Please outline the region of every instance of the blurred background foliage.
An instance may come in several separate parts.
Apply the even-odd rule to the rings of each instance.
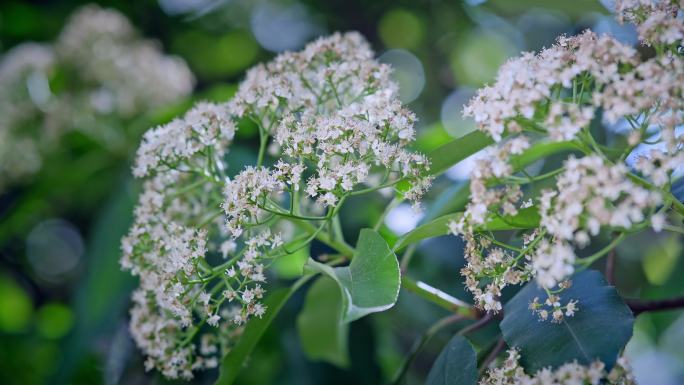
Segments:
[[[594,0],[559,1],[527,0],[408,1],[314,0],[150,0],[142,1],[101,1],[99,5],[114,8],[125,14],[143,36],[158,40],[164,51],[185,58],[198,80],[193,98],[145,115],[130,127],[136,139],[148,127],[170,120],[198,100],[227,101],[247,68],[282,51],[298,49],[311,39],[335,31],[358,30],[372,43],[381,61],[393,64],[403,100],[420,117],[416,148],[425,152],[474,129],[473,123],[460,118],[461,108],[478,87],[493,80],[497,69],[509,56],[550,45],[558,34],[574,34],[586,28],[612,33],[624,41],[635,43],[637,35],[629,27],[617,25],[604,4]],[[89,172],[93,160],[84,160],[78,151],[99,154],[97,144],[77,137],[78,147],[66,146],[32,179],[0,194],[0,384],[167,384],[154,372],[144,373],[143,360],[127,333],[127,307],[132,278],[118,270],[119,240],[129,227],[137,186],[128,174],[137,139],[120,154],[102,158],[97,173]],[[415,339],[445,312],[403,291],[395,308],[353,323],[349,333],[350,361],[346,369],[306,359],[296,333],[296,317],[305,297],[301,290],[286,306],[260,344],[239,379],[238,384],[381,384],[390,379]],[[616,284],[623,295],[650,298],[670,297],[684,292],[682,245],[676,238],[648,235],[646,239],[632,239],[620,246]],[[684,384],[684,316],[680,310],[640,315],[628,350],[638,378],[649,385]],[[5,1],[0,4],[0,53],[26,41],[53,42],[71,12],[85,2],[69,0]],[[463,262],[456,237],[442,237],[423,242],[411,267],[412,275],[465,300],[459,269]],[[379,217],[388,199],[378,196],[373,199],[353,200],[342,214],[348,239],[354,240],[359,229]],[[463,161],[435,183],[426,215],[436,215],[467,177],[469,162]],[[430,342],[409,371],[408,384],[419,384],[449,336],[447,331]],[[389,213],[383,233],[389,240],[414,227],[421,219],[402,204]],[[254,159],[255,129],[241,126],[238,142],[229,155],[233,172]],[[275,270],[281,285],[298,275],[308,250],[278,263]],[[494,324],[472,335],[477,348],[486,350],[497,328]],[[193,380],[196,384],[212,383],[217,373],[208,372]],[[315,243],[310,253],[326,251]]]

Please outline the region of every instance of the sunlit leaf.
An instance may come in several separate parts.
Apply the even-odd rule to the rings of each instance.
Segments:
[[[572,279],[573,286],[560,293],[564,302],[573,299],[579,301],[579,309],[574,316],[566,317],[559,323],[541,320],[529,310],[529,304],[537,297],[543,300],[547,294],[533,281],[529,283],[512,299],[504,307],[504,318],[500,325],[504,338],[508,345],[520,349],[522,363],[526,370],[531,373],[548,366],[555,367],[574,360],[586,365],[598,359],[604,363],[609,371],[614,364],[619,353],[631,337],[634,318],[631,311],[618,294],[614,287],[610,286],[598,271],[586,270],[575,275]]]
[[[427,155],[431,162],[430,171],[431,174],[436,175],[440,174],[461,161],[481,150],[487,146],[495,143],[490,137],[480,131],[474,131],[439,147]]]
[[[309,246],[300,249],[293,253],[278,257],[273,263],[272,268],[281,278],[288,279],[296,278],[301,276],[303,272],[303,268],[309,257]]]
[[[660,285],[664,284],[675,270],[678,260],[682,250],[682,245],[677,236],[671,236],[653,244],[648,250],[642,260],[642,264],[645,275],[648,281],[654,285]]]

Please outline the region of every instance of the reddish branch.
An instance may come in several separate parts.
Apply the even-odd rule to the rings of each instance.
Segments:
[[[630,299],[626,300],[626,302],[635,315],[637,315],[643,312],[652,311],[657,311],[675,309],[684,307],[684,297],[678,297],[669,299],[646,301],[642,300]]]
[[[615,273],[616,257],[617,259],[615,248],[608,254],[606,261],[605,272],[606,278],[609,284],[615,286]]]
[[[489,366],[498,356],[502,352],[506,345],[506,344],[503,338],[500,338],[487,356],[480,365],[479,374],[483,374],[487,370]]]

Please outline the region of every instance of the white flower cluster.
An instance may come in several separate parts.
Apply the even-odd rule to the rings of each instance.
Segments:
[[[221,106],[205,102],[201,102],[185,114],[182,119],[175,119],[169,123],[148,131],[144,135],[137,153],[136,162],[133,172],[136,177],[145,177],[157,172],[177,169],[181,161],[185,161],[192,158],[198,154],[208,155],[207,159],[199,156],[199,160],[208,159],[220,164],[220,159],[225,153],[230,142],[233,138],[236,128],[234,121]],[[207,167],[211,165],[201,165]]]
[[[43,154],[54,148],[59,137],[66,132],[77,129],[107,144],[120,142],[111,138],[123,138],[123,127],[116,125],[95,123],[105,117],[111,117],[115,120],[130,119],[156,108],[178,100],[192,92],[195,78],[180,58],[164,55],[155,42],[139,38],[129,21],[117,11],[89,5],[78,10],[72,15],[54,44],[24,43],[5,53],[0,60],[0,185],[29,176],[40,169]],[[57,74],[67,77],[65,87],[54,89],[51,82]]]
[[[684,37],[684,19],[680,11],[684,6],[681,0],[664,0],[660,1],[648,0],[616,0],[616,13],[620,22],[628,21],[637,25],[637,31],[641,40],[650,45],[655,45],[660,44],[671,45],[679,43]]]
[[[404,180],[412,186],[402,193],[416,203],[429,184],[427,159],[404,148],[413,138],[414,115],[402,107],[397,98],[397,86],[389,80],[389,68],[373,60],[373,52],[358,33],[338,34],[312,42],[302,52],[281,54],[270,63],[252,68],[233,99],[223,105],[200,103],[181,118],[148,131],[142,139],[133,172],[138,177],[147,178],[136,212],[135,224],[122,243],[122,267],[140,277],[140,286],[134,295],[130,327],[138,345],[148,357],[148,367],[157,367],[167,378],[192,377],[192,370],[209,368],[216,364],[216,354],[226,353],[250,317],[260,317],[268,310],[261,302],[265,292],[266,268],[277,257],[291,253],[311,241],[330,223],[347,197],[389,188]],[[246,167],[234,177],[227,175],[226,154],[240,122],[248,119],[257,125],[261,141],[256,164]],[[301,225],[305,221],[310,226],[284,235],[276,229],[285,224]],[[273,164],[264,160],[270,154]]]
[[[88,5],[81,8],[71,16],[58,38],[55,45],[56,53],[64,65],[70,66],[78,71],[83,80],[98,85],[86,96],[90,101],[92,108],[101,113],[113,113],[123,116],[131,116],[175,101],[191,92],[195,81],[185,62],[180,57],[164,55],[161,51],[157,42],[139,38],[136,31],[123,14],[111,9],[103,9],[96,5]]]
[[[280,178],[282,183],[272,184],[274,194],[286,189],[297,191],[302,174],[309,174],[304,191],[326,208],[334,206],[358,185],[378,178],[369,178],[373,168],[377,171],[382,169],[381,186],[389,187],[404,178],[411,181],[411,188],[403,195],[416,203],[429,186],[430,179],[422,176],[428,167],[428,161],[424,156],[407,151],[404,146],[414,138],[414,115],[402,107],[398,99],[397,87],[389,78],[390,68],[374,60],[372,50],[358,33],[337,34],[310,44],[301,52],[281,54],[273,62],[251,69],[228,108],[237,117],[248,117],[258,124],[264,135],[274,135],[274,146],[285,155],[267,180]],[[225,207],[230,218],[241,219],[240,215],[231,213],[230,207],[245,207],[243,202],[234,202],[234,192],[245,188],[228,186]],[[294,179],[288,181],[281,179],[291,173]],[[239,232],[239,220],[234,224]]]
[[[665,217],[661,205],[672,181],[673,171],[684,164],[684,137],[676,131],[684,122],[684,63],[677,48],[681,41],[666,37],[671,46],[659,46],[657,55],[643,60],[636,50],[608,36],[601,36],[588,31],[574,37],[561,37],[555,45],[537,54],[527,53],[506,63],[501,69],[494,84],[481,89],[464,110],[464,115],[474,118],[480,130],[492,137],[497,143],[478,159],[471,175],[470,200],[461,218],[449,224],[451,233],[463,236],[466,242],[465,255],[467,264],[462,273],[479,306],[486,310],[501,310],[500,294],[503,287],[522,283],[532,278],[549,294],[550,300],[532,305],[544,320],[551,314],[556,322],[564,314],[571,316],[577,307],[574,300],[562,306],[559,296],[551,294],[556,286],[563,287],[579,262],[587,266],[605,253],[579,258],[576,253],[603,231],[616,234],[645,229],[650,224],[657,232],[665,226]],[[511,160],[535,145],[565,141],[585,157],[580,158],[570,155],[561,168],[536,176],[529,175],[526,170],[514,169]],[[674,2],[635,2],[619,2],[618,9],[623,18],[641,23],[657,13],[662,26],[654,29],[650,42],[681,23],[681,11]],[[510,245],[495,238],[493,234],[482,231],[490,221],[513,216],[533,204],[537,205],[541,219],[539,227],[528,231],[517,244]],[[630,127],[622,148],[613,148],[597,142],[592,135],[590,124],[601,120],[609,124],[622,123]],[[643,143],[656,144],[647,155],[641,154],[630,169],[626,160],[632,151]],[[544,189],[539,193],[526,187],[553,177],[557,179],[554,187]]]
[[[25,43],[14,48],[5,54],[0,62],[0,192],[8,182],[18,180],[39,170],[42,163],[39,140],[21,127],[33,124],[36,115],[41,114],[47,101],[45,91],[47,79],[54,70],[55,64],[55,57],[53,49],[47,45],[32,43]]]
[[[566,363],[555,369],[545,368],[538,371],[532,375],[526,373],[519,363],[520,355],[516,349],[509,349],[507,357],[502,366],[491,369],[479,380],[479,385],[577,385],[581,384],[590,385],[606,384],[611,385],[635,385],[636,381],[625,358],[620,356],[617,363],[610,372],[606,372],[604,363],[596,361],[587,366],[574,362]]]
[[[473,100],[464,108],[464,116],[473,117],[479,128],[497,141],[501,141],[506,130],[512,134],[520,132],[525,125],[537,123],[539,129],[545,132],[552,141],[572,140],[593,118],[595,109],[603,107],[606,115],[611,115],[611,111],[621,105],[620,101],[595,93],[589,93],[590,77],[594,90],[600,90],[604,85],[618,81],[625,76],[621,71],[625,66],[636,65],[638,61],[637,51],[608,36],[598,36],[589,30],[575,37],[560,37],[555,45],[537,54],[527,53],[504,64],[500,69],[495,83],[480,90]],[[567,101],[567,95],[563,95],[564,88],[574,93],[575,100]],[[615,116],[638,112],[638,107],[631,111],[615,111]],[[594,103],[585,103],[593,95]]]

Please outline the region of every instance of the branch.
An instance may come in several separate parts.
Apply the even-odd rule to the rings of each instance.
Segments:
[[[615,273],[616,263],[617,257],[615,249],[614,249],[609,252],[606,260],[605,273],[607,281],[610,285],[615,286]]]
[[[491,313],[487,313],[475,322],[467,326],[460,330],[457,334],[461,335],[465,335],[469,333],[473,332],[487,325],[491,320],[496,317]]]
[[[466,319],[463,315],[458,314],[454,314],[439,320],[414,342],[408,355],[393,377],[392,384],[396,385],[401,384],[411,364],[417,355],[422,349],[425,344],[438,332],[444,328],[456,322]]]
[[[506,345],[506,344],[502,336],[497,342],[490,352],[480,365],[479,374],[482,375],[486,371],[488,367],[498,356],[502,352]]]
[[[626,302],[635,315],[637,315],[643,312],[668,310],[672,309],[683,308],[684,306],[684,297],[673,298],[660,300],[645,301],[636,299],[627,299]]]

